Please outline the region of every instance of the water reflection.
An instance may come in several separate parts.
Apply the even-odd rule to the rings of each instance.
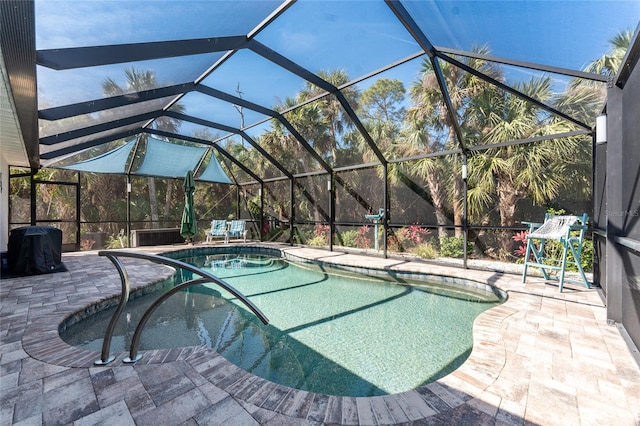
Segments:
[[[240,367],[269,380],[296,388],[333,395],[370,396],[405,391],[446,375],[463,363],[471,352],[471,326],[477,314],[498,303],[471,292],[444,290],[442,285],[414,286],[390,285],[380,278],[357,279],[351,274],[334,275],[318,266],[299,267],[278,258],[240,254],[199,256],[188,261],[212,272],[243,293],[271,319],[266,327],[229,294],[207,284],[190,287],[165,300],[151,317],[141,337],[140,350],[203,345],[212,348]],[[67,329],[62,337],[71,344],[99,352],[111,311],[103,311]],[[150,294],[130,301],[116,328],[112,345],[114,351],[128,351],[136,325],[146,309],[159,295]],[[164,290],[193,278],[190,272],[180,272],[164,285]]]

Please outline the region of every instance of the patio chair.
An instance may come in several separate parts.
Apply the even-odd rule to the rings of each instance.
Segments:
[[[246,236],[247,232],[246,227],[246,220],[232,220],[226,236],[225,240],[228,244],[230,238],[238,238],[242,237],[244,242],[246,242]]]
[[[585,275],[580,260],[584,236],[587,227],[588,215],[576,216],[562,215],[552,215],[546,214],[544,223],[521,222],[530,226],[527,238],[527,245],[522,282],[526,281],[527,271],[530,266],[540,268],[545,279],[549,280],[553,279],[559,281],[559,291],[562,292],[565,280],[583,284],[586,288],[590,288],[590,284]],[[581,277],[581,281],[567,278],[565,274],[569,258],[569,254]],[[560,242],[556,247],[545,245],[549,240]],[[549,271],[559,271],[559,277],[549,275]]]
[[[212,242],[213,238],[223,238],[227,239],[227,220],[213,220],[211,223],[211,228],[206,234],[206,243]]]

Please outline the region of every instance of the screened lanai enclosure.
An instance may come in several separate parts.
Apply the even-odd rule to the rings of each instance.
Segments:
[[[521,244],[512,239],[522,220],[540,219],[549,208],[573,213],[590,212],[592,129],[604,103],[605,74],[584,67],[599,56],[582,56],[583,34],[602,24],[601,56],[607,53],[606,38],[634,28],[635,21],[602,20],[586,26],[571,24],[583,14],[612,14],[597,1],[575,9],[564,3],[508,4],[504,3],[344,1],[254,2],[213,2],[19,2],[15,7],[35,16],[35,28],[16,27],[12,47],[36,48],[38,145],[32,147],[32,169],[12,171],[11,225],[57,223],[65,229],[65,243],[86,247],[122,240],[121,230],[174,227],[179,224],[182,198],[180,179],[191,168],[200,182],[196,197],[201,230],[214,218],[243,218],[251,221],[251,238],[330,246],[336,245],[399,252],[420,248],[426,256],[480,254],[510,259]],[[615,14],[637,15],[637,5],[621,2]],[[383,211],[381,220],[366,218]],[[532,30],[520,32],[524,21]]]
[[[53,225],[62,229],[66,250],[128,246],[134,230],[178,228],[184,201],[183,177],[189,169],[196,177],[195,205],[201,243],[212,219],[246,219],[250,239],[356,250],[383,256],[407,254],[426,259],[479,258],[521,263],[524,249],[522,221],[541,221],[546,212],[594,216],[594,156],[597,117],[605,114],[607,90],[620,70],[635,63],[630,47],[637,38],[640,3],[633,1],[540,2],[536,1],[261,1],[2,1],[2,69],[21,141],[14,145],[3,135],[3,173],[9,173],[8,229],[26,225]],[[594,255],[591,226],[583,252],[583,265],[591,271]],[[597,234],[607,234],[599,204]]]

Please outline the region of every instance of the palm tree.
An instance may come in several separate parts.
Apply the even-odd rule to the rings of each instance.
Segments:
[[[261,140],[272,153],[277,152],[279,162],[293,172],[303,172],[317,170],[320,166],[293,135],[286,128],[281,121],[273,119],[271,130],[265,134]],[[330,125],[327,118],[323,115],[321,106],[317,101],[292,110],[284,114],[289,123],[303,136],[311,146],[319,146],[324,149],[318,153],[326,159],[326,152],[331,150],[327,147],[326,140]],[[307,95],[301,92],[294,98],[286,98],[283,104],[275,108],[279,110],[289,109],[305,100]]]
[[[126,180],[123,175],[88,173],[83,173],[82,193],[81,218],[82,222],[98,222],[107,223],[98,228],[90,229],[92,231],[101,231],[113,235],[118,233],[121,228],[118,223],[126,221],[126,205],[125,201],[126,187]],[[92,228],[96,225],[88,225]]]
[[[158,87],[154,71],[150,70],[139,70],[132,67],[124,70],[126,78],[126,83],[124,87],[120,86],[116,81],[111,78],[105,79],[102,84],[103,93],[107,96],[114,96],[153,89]],[[152,225],[154,228],[159,226],[159,211],[155,178],[148,176],[149,197]],[[151,126],[154,128],[170,132],[174,132],[180,127],[181,121],[170,117],[162,116],[155,119]],[[168,215],[170,207],[174,181],[171,179],[167,179],[167,190],[165,194],[165,215]],[[184,111],[184,106],[178,103],[173,105],[171,109],[179,113]],[[146,135],[142,135],[142,139],[146,142]],[[109,111],[105,111],[103,115],[112,113]]]
[[[304,123],[308,130],[316,130],[309,133],[302,133],[305,137],[308,134],[313,136],[312,140],[314,148],[331,164],[337,166],[339,159],[339,153],[345,149],[341,144],[340,139],[349,129],[353,128],[353,124],[348,118],[338,99],[334,95],[329,95],[297,109],[302,111],[309,110],[313,111],[313,119]],[[344,69],[329,71],[322,70],[318,73],[319,77],[336,87],[346,84],[349,80],[348,74]],[[304,88],[297,94],[297,101],[302,102],[322,94],[325,91],[310,83],[306,83]],[[353,86],[342,90],[343,95],[355,110],[357,108],[360,94]],[[321,126],[317,128],[309,128],[314,121]]]
[[[290,110],[283,115],[327,163],[334,165],[351,154],[350,147],[344,145],[351,140],[345,136],[352,124],[335,96],[326,96],[293,109],[292,108],[324,93],[325,92],[309,82],[292,98],[286,98],[283,103],[273,108],[279,111]],[[312,157],[279,120],[272,120],[271,129],[260,138],[260,143],[268,152],[277,153],[277,158],[280,163],[294,173],[319,170],[321,165]],[[335,86],[340,86],[350,81],[347,74],[343,69],[333,71],[320,71],[318,75],[326,81]],[[313,199],[319,202],[323,194],[321,187],[308,179],[307,189]],[[319,211],[301,200],[298,208],[300,212],[312,212],[315,221],[323,220]],[[352,106],[357,104],[359,94],[356,89],[348,88],[342,92]]]
[[[485,150],[474,155],[469,160],[469,181],[470,189],[468,195],[470,214],[480,216],[495,200],[500,217],[500,227],[515,227],[515,212],[518,201],[530,197],[535,203],[542,204],[556,196],[561,188],[569,184],[570,176],[567,172],[569,165],[575,162],[576,153],[584,149],[583,141],[579,138],[563,138],[552,142],[547,141],[526,145],[516,145]],[[468,110],[468,121],[478,129],[478,143],[490,144],[564,132],[573,129],[572,125],[564,120],[552,118],[538,107],[523,99],[506,93],[495,87],[489,87],[479,96],[474,97]],[[550,77],[539,77],[515,85],[516,90],[547,103],[553,103],[553,93]],[[506,230],[501,233],[500,246],[504,253],[510,253],[512,244],[510,232]]]
[[[417,160],[411,167],[411,171],[421,178],[426,182],[435,212],[437,223],[442,226],[448,222],[447,211],[448,202],[447,195],[447,191],[444,186],[445,182],[446,171],[441,162],[430,158]],[[412,108],[409,111],[409,121],[408,128],[401,147],[404,156],[410,156],[425,153],[435,152],[442,149],[442,143],[436,138],[431,136],[427,128],[429,127],[423,118],[417,118],[418,113],[413,114]],[[442,238],[447,236],[446,228],[442,227],[438,228],[439,237]]]
[[[620,32],[610,39],[611,49],[609,53],[603,55],[589,64],[586,68],[586,71],[598,74],[611,76],[615,75],[619,70],[625,55],[629,47],[634,33],[628,29]]]
[[[458,145],[452,115],[461,123],[470,100],[483,90],[486,85],[477,77],[447,62],[442,62],[440,66],[449,94],[453,110],[450,114],[441,92],[439,84],[430,59],[426,57],[422,63],[419,79],[414,82],[410,91],[414,104],[408,111],[407,118],[408,128],[407,141],[408,155],[436,152],[448,149],[456,149]],[[449,171],[462,169],[458,157],[452,156],[447,164],[441,160],[425,159],[417,161],[413,167],[415,173],[425,179],[431,194],[439,223],[446,223],[446,208],[449,204],[453,205],[454,224],[458,226],[455,235],[460,235],[463,218],[462,195],[462,182]],[[501,81],[503,77],[497,66],[482,60],[471,58],[465,58],[461,60],[471,67]],[[487,46],[472,48],[475,53],[490,54]],[[446,236],[444,228],[439,228],[440,237]]]
[[[536,204],[544,204],[558,195],[561,190],[571,188],[572,193],[581,192],[586,198],[590,192],[591,148],[588,139],[576,137],[543,142],[525,146],[513,146],[488,150],[473,156],[470,160],[470,177],[469,205],[471,214],[479,216],[496,200],[502,227],[515,226],[515,206],[520,199],[531,198]],[[525,101],[493,89],[485,91],[474,97],[469,122],[477,129],[479,143],[487,144],[576,130],[573,125],[558,117],[550,117]],[[549,77],[540,77],[515,86],[518,90],[584,122],[592,122],[601,107],[603,92],[577,78],[560,94],[554,95]],[[632,31],[623,31],[610,40],[612,47],[610,52],[590,64],[585,70],[606,75],[614,75],[618,70],[632,38]],[[510,252],[512,242],[508,231],[501,233],[500,246],[505,253]]]

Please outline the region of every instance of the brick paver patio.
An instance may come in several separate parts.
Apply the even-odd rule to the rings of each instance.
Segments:
[[[116,269],[107,259],[92,252],[64,254],[67,272],[1,280],[0,425],[78,424],[141,425],[314,425],[318,424],[371,425],[381,424],[578,425],[640,425],[640,367],[617,327],[606,322],[604,305],[597,290],[566,284],[564,293],[558,293],[556,285],[530,277],[524,285],[518,276],[497,272],[472,270],[393,259],[384,259],[306,248],[269,245],[286,251],[289,255],[347,265],[447,275],[492,284],[509,294],[507,302],[480,315],[474,325],[474,346],[471,356],[457,371],[437,381],[405,393],[367,398],[336,397],[287,388],[246,373],[206,347],[148,351],[135,366],[121,363],[126,354],[119,354],[114,362],[106,366],[93,366],[99,354],[68,346],[58,336],[58,327],[65,319],[120,292],[120,282]],[[134,287],[144,287],[172,273],[168,268],[140,260],[124,259]],[[150,252],[174,250],[181,247],[153,247]]]

